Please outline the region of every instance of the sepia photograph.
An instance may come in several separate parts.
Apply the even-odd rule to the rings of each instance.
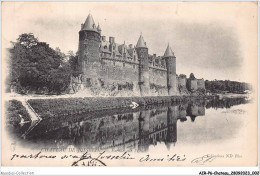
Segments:
[[[249,166],[253,167],[258,165],[258,16],[258,2],[252,2],[2,2],[1,65],[2,84],[1,101],[1,166],[8,166],[125,166],[148,166],[169,167],[190,166],[194,167],[209,166]],[[259,170],[255,172],[250,175],[259,175]]]

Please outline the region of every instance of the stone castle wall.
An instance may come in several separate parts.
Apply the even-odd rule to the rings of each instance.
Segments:
[[[186,87],[187,82],[187,78],[185,77],[178,77],[177,81],[178,79],[178,86],[181,86]]]
[[[151,95],[168,95],[167,84],[167,71],[164,69],[159,69],[152,67],[149,68],[149,73],[150,89],[151,89],[150,92]]]
[[[101,62],[97,62],[91,65],[88,65],[87,68],[88,72],[92,74],[91,75],[86,82],[86,88],[90,90],[91,94],[95,96],[140,96],[139,92],[138,81],[138,68],[136,65],[134,69],[133,63],[131,64],[115,61],[103,59],[102,58]]]
[[[194,92],[197,91],[198,88],[197,83],[197,79],[187,79],[187,88],[190,92]]]
[[[139,64],[135,63],[124,62],[124,60],[117,60],[105,58],[101,58],[100,62],[95,62],[91,64],[86,66],[87,71],[89,72],[85,75],[88,77],[83,86],[90,90],[91,94],[95,96],[140,96],[140,91],[138,83],[139,81]],[[149,70],[150,95],[158,96],[159,95],[168,95],[167,86],[167,73],[165,69],[155,68],[150,67]],[[79,78],[73,78],[73,82],[78,82],[78,84],[81,84]]]
[[[205,89],[205,83],[204,79],[197,79],[197,85],[198,89]]]

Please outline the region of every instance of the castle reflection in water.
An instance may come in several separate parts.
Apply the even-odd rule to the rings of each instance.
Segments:
[[[65,148],[69,146],[73,146],[77,148],[86,148],[93,151],[103,150],[114,151],[132,151],[143,152],[148,151],[150,145],[155,145],[159,142],[164,142],[168,149],[177,142],[177,123],[185,122],[189,118],[194,123],[199,116],[205,116],[205,108],[229,108],[234,105],[243,104],[248,102],[244,99],[227,99],[225,100],[217,100],[182,103],[177,103],[168,105],[140,107],[134,110],[130,109],[95,112],[79,116],[71,117],[61,123],[56,120],[43,120],[31,133],[29,140],[46,143],[50,144],[52,147]]]

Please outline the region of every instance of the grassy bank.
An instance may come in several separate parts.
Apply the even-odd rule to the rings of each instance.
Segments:
[[[199,97],[173,96],[169,97],[98,97],[92,98],[94,97],[82,98],[70,98],[48,99],[32,99],[28,100],[28,101],[37,114],[38,113],[43,119],[46,118],[63,116],[72,115],[77,115],[89,112],[112,109],[131,108],[130,105],[134,102],[138,103],[140,107],[141,106],[153,105],[162,104],[167,104],[177,102],[186,101],[190,99],[195,99]]]

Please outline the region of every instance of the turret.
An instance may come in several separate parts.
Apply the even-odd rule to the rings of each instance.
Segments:
[[[141,34],[138,41],[136,46],[136,50],[139,60],[139,82],[140,92],[141,96],[148,96],[149,94],[150,87],[149,78],[149,68],[148,53],[148,49],[146,45],[146,43],[143,38],[142,34]]]
[[[167,84],[168,92],[169,96],[176,95],[177,93],[176,70],[176,57],[175,57],[173,52],[168,43],[168,45],[163,57],[164,58],[166,62],[167,74]]]
[[[89,65],[92,65],[93,62],[97,62],[99,61],[100,53],[99,48],[101,40],[101,38],[100,33],[101,29],[96,27],[95,23],[91,14],[89,14],[84,24],[81,25],[81,29],[79,32],[79,46],[78,50],[79,54],[79,61],[81,70],[83,73],[83,82],[87,78],[91,78],[91,71],[88,70]]]

